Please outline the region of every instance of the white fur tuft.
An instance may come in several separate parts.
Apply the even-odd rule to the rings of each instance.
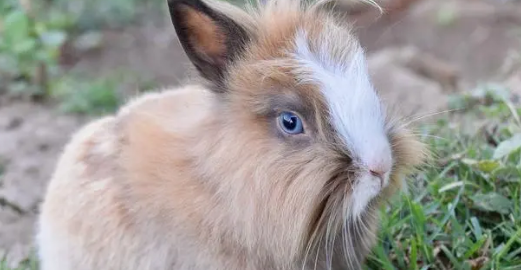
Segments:
[[[312,52],[305,31],[298,31],[295,39],[296,51],[293,55],[305,71],[298,71],[301,81],[311,81],[319,85],[323,94],[328,102],[332,124],[350,152],[354,160],[362,168],[367,171],[362,173],[361,179],[355,183],[354,191],[352,198],[354,204],[353,214],[362,212],[369,201],[377,195],[380,190],[388,184],[388,173],[386,173],[383,182],[383,186],[380,186],[380,180],[369,173],[370,167],[390,169],[392,163],[391,148],[385,130],[385,115],[380,101],[370,81],[363,50],[357,43],[342,49],[341,59],[332,59],[331,52],[332,39],[327,37],[322,40],[316,52]]]
[[[353,217],[357,218],[365,211],[367,206],[371,200],[378,195],[381,190],[381,188],[378,180],[373,178],[370,174],[364,174],[364,176],[359,177],[353,187],[350,205],[350,210],[349,214]]]

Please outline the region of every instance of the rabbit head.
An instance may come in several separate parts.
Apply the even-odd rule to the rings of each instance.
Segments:
[[[228,223],[228,236],[238,245],[279,263],[295,261],[314,261],[318,256],[327,264],[332,264],[336,255],[342,257],[345,264],[356,266],[373,245],[377,221],[377,210],[381,202],[402,188],[404,176],[424,160],[424,146],[401,122],[389,115],[371,83],[363,50],[350,28],[342,19],[322,8],[325,1],[304,4],[298,0],[271,0],[243,10],[225,3],[197,0],[168,0],[171,18],[181,45],[214,97],[211,118],[201,132],[206,139],[200,139],[191,150],[196,157],[193,168],[219,205],[213,217],[223,222],[214,222],[215,228]]]

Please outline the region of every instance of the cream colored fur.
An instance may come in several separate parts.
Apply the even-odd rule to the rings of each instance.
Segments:
[[[42,270],[151,269],[228,269],[302,269],[293,251],[299,247],[285,247],[298,239],[299,228],[306,225],[279,220],[271,224],[257,224],[255,213],[277,213],[276,205],[256,205],[249,193],[265,189],[265,196],[269,196],[271,189],[258,182],[259,187],[238,186],[230,189],[210,190],[219,186],[204,187],[205,178],[214,178],[223,165],[236,172],[237,178],[250,171],[241,172],[240,159],[233,157],[248,149],[229,148],[214,144],[216,137],[229,135],[227,142],[237,142],[236,135],[218,132],[209,132],[217,123],[211,109],[215,102],[213,94],[196,86],[187,86],[183,88],[145,95],[131,102],[116,115],[96,120],[82,128],[69,143],[60,159],[41,208],[38,237],[39,256],[42,260]],[[285,214],[299,218],[299,205],[290,196],[285,203],[295,204],[295,212]],[[256,248],[265,245],[275,250],[263,257]],[[230,201],[217,197],[215,193],[241,192],[245,194],[228,194]],[[245,225],[241,215],[246,215],[251,224],[242,232],[237,229]],[[232,175],[221,179],[231,185],[238,185]],[[282,235],[270,230],[271,226],[282,227]],[[313,185],[300,187],[302,192],[311,192]],[[270,168],[257,168],[256,173],[261,174]],[[259,175],[259,180],[269,180],[264,177]],[[231,205],[244,207],[239,210]]]
[[[320,86],[313,81],[302,83],[298,76],[302,70],[291,56],[295,49],[293,39],[297,30],[306,30],[311,40],[310,51],[322,47],[325,54],[331,53],[332,61],[349,62],[357,41],[347,32],[349,28],[313,5],[306,9],[300,6],[298,0],[270,0],[266,6],[249,14],[229,6],[217,4],[210,5],[240,23],[252,40],[244,54],[228,67],[227,79],[219,84],[225,91],[214,91],[210,84],[190,85],[143,95],[129,102],[115,114],[91,122],[75,134],[60,158],[41,207],[37,238],[38,252],[43,270],[259,270],[358,269],[375,242],[378,225],[378,206],[402,186],[404,176],[424,159],[424,147],[401,122],[387,115],[381,131],[392,148],[393,168],[389,173],[388,185],[379,189],[379,194],[361,207],[356,216],[350,215],[354,186],[362,179],[369,179],[367,170],[350,159],[336,131],[331,127],[327,101]],[[300,137],[286,137],[280,133],[271,114],[273,106],[296,105],[308,115],[304,122],[308,132]],[[208,42],[195,49],[206,49],[214,56],[225,49],[225,44]],[[208,16],[200,16],[192,9],[191,26],[197,31],[198,23],[211,21]],[[202,26],[205,34],[221,29],[214,25]],[[223,32],[215,34],[216,42],[225,41]],[[342,39],[334,39],[334,33],[345,33]],[[207,42],[207,36],[198,37],[201,42]],[[328,47],[320,46],[321,41],[328,41]]]

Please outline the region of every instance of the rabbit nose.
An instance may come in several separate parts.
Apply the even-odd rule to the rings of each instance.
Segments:
[[[382,187],[384,186],[386,178],[386,174],[390,171],[391,168],[390,163],[384,162],[379,162],[374,164],[370,164],[368,167],[370,173],[374,176],[378,178]]]
[[[374,176],[378,178],[379,178],[380,182],[380,184],[382,187],[384,183],[385,173],[386,172],[378,171],[377,171],[370,169],[370,173]]]
[[[370,173],[375,176],[377,177],[381,177],[380,178],[384,176],[386,172],[386,171],[377,170],[376,168],[376,170],[370,169]]]
[[[388,181],[389,173],[392,169],[393,161],[391,149],[390,145],[386,139],[378,139],[371,141],[367,141],[367,144],[364,144],[365,147],[361,148],[360,154],[360,160],[362,167],[361,169],[375,177],[381,180],[380,181],[381,186],[384,187]]]

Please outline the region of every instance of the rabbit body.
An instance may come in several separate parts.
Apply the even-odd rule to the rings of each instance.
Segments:
[[[200,182],[202,177],[199,173],[187,170],[188,165],[197,166],[197,159],[207,159],[208,152],[203,150],[197,157],[198,145],[203,144],[202,149],[207,149],[206,143],[213,141],[219,132],[208,132],[207,127],[217,124],[212,111],[215,95],[198,86],[186,86],[140,97],[121,109],[117,115],[105,117],[90,123],[77,132],[65,149],[50,184],[42,209],[38,235],[39,251],[42,261],[42,270],[144,269],[228,269],[303,269],[301,263],[291,262],[275,262],[276,258],[256,258],[255,254],[262,252],[238,245],[234,225],[226,218],[234,213],[222,213],[226,206]],[[228,209],[233,212],[242,212],[246,209]]]

